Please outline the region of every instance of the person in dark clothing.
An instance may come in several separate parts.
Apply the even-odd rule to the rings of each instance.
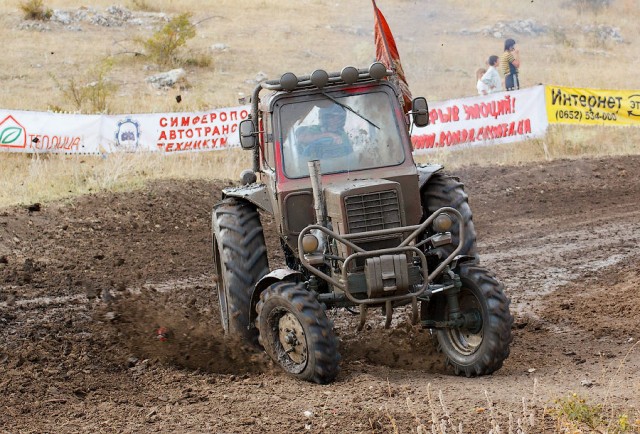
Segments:
[[[346,110],[337,104],[333,104],[327,107],[323,107],[319,109],[319,124],[304,127],[300,127],[296,134],[297,141],[302,144],[302,149],[303,155],[312,156],[316,158],[334,158],[343,156],[353,152],[352,144],[344,128],[346,119]]]
[[[520,88],[519,75],[519,70],[521,64],[519,50],[514,39],[506,39],[504,46],[504,51],[500,59],[501,71],[504,77],[505,90],[516,90]]]

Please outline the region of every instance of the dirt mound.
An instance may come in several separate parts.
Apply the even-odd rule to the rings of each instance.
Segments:
[[[196,285],[187,287],[176,287],[174,292],[159,293],[154,287],[137,294],[128,294],[96,309],[94,313],[95,333],[100,333],[105,341],[110,343],[110,349],[122,357],[127,356],[131,364],[145,360],[188,369],[214,373],[244,374],[250,372],[268,371],[271,363],[259,348],[249,346],[239,341],[226,337],[220,325],[218,312],[208,308],[211,288]]]
[[[39,212],[31,212],[21,207],[3,211],[2,224],[5,264],[1,277],[6,284],[17,285],[28,282],[36,289],[45,288],[48,297],[76,291],[72,287],[81,287],[89,293],[138,285],[142,282],[184,277],[207,271],[206,262],[201,260],[210,252],[208,230],[210,209],[220,191],[220,184],[200,182],[182,183],[171,181],[152,184],[144,190],[134,192],[91,195],[74,200],[71,204],[61,203],[42,206]],[[178,249],[186,243],[191,249]]]
[[[596,339],[613,338],[621,342],[638,340],[640,327],[640,317],[637,313],[637,309],[640,303],[640,261],[628,264],[622,269],[618,267],[612,267],[584,277],[583,281],[565,286],[552,295],[548,295],[547,298],[553,297],[553,303],[549,302],[547,308],[543,313],[543,318],[561,327],[581,329],[592,333]]]

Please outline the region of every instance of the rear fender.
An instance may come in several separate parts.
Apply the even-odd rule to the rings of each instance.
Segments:
[[[443,166],[436,164],[423,165],[421,164],[416,166],[418,174],[419,182],[419,189],[422,190],[422,188],[428,181],[431,176],[435,173],[443,169]]]
[[[254,184],[249,184],[238,187],[230,187],[222,190],[223,199],[230,197],[240,198],[250,202],[269,214],[273,214],[273,210],[266,185],[262,183],[252,183]]]
[[[273,284],[281,281],[298,282],[305,278],[301,272],[290,269],[279,269],[271,272],[261,278],[255,285],[251,298],[251,309],[249,319],[250,323],[254,322],[257,316],[256,306],[260,298],[260,294],[267,288]]]

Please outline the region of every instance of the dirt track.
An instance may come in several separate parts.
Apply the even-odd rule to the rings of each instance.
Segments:
[[[449,433],[462,422],[464,432],[487,432],[498,424],[504,433],[521,425],[525,432],[555,432],[554,422],[543,410],[572,391],[636,420],[640,415],[640,314],[640,248],[640,156],[608,159],[563,161],[520,167],[470,168],[455,173],[465,182],[474,214],[482,262],[497,273],[506,285],[516,320],[511,355],[501,370],[491,376],[477,379],[456,378],[447,371],[428,334],[410,326],[401,317],[396,328],[383,330],[383,318],[369,318],[367,333],[356,335],[354,318],[342,311],[332,314],[341,342],[342,370],[335,384],[321,386],[299,382],[282,374],[264,357],[223,339],[219,326],[210,265],[210,210],[224,184],[203,182],[156,182],[141,192],[91,195],[69,202],[0,210],[0,432],[304,432],[414,432],[421,425],[430,432],[432,421],[446,426]],[[270,246],[277,246],[271,221],[264,221]],[[171,332],[167,341],[158,340],[156,329],[166,326]],[[281,263],[281,256],[273,256],[271,266]]]

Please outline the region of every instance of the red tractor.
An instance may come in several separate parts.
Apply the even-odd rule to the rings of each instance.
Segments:
[[[254,169],[243,172],[242,186],[226,189],[212,213],[213,253],[222,323],[226,332],[259,344],[285,371],[301,379],[322,383],[333,382],[339,371],[338,341],[325,311],[343,307],[360,311],[359,329],[363,328],[369,312],[382,312],[389,328],[395,308],[410,309],[413,321],[435,332],[439,345],[456,374],[471,376],[490,374],[500,368],[510,352],[512,319],[503,286],[490,271],[479,265],[472,215],[464,188],[457,179],[444,173],[440,165],[416,165],[412,157],[410,121],[417,126],[428,125],[428,108],[425,98],[414,98],[408,117],[403,111],[391,71],[378,62],[363,70],[350,67],[331,73],[321,70],[300,77],[288,72],[278,80],[264,81],[253,90],[250,117],[239,124],[241,147],[253,151]],[[286,261],[286,268],[271,270],[259,212],[273,215]]]

